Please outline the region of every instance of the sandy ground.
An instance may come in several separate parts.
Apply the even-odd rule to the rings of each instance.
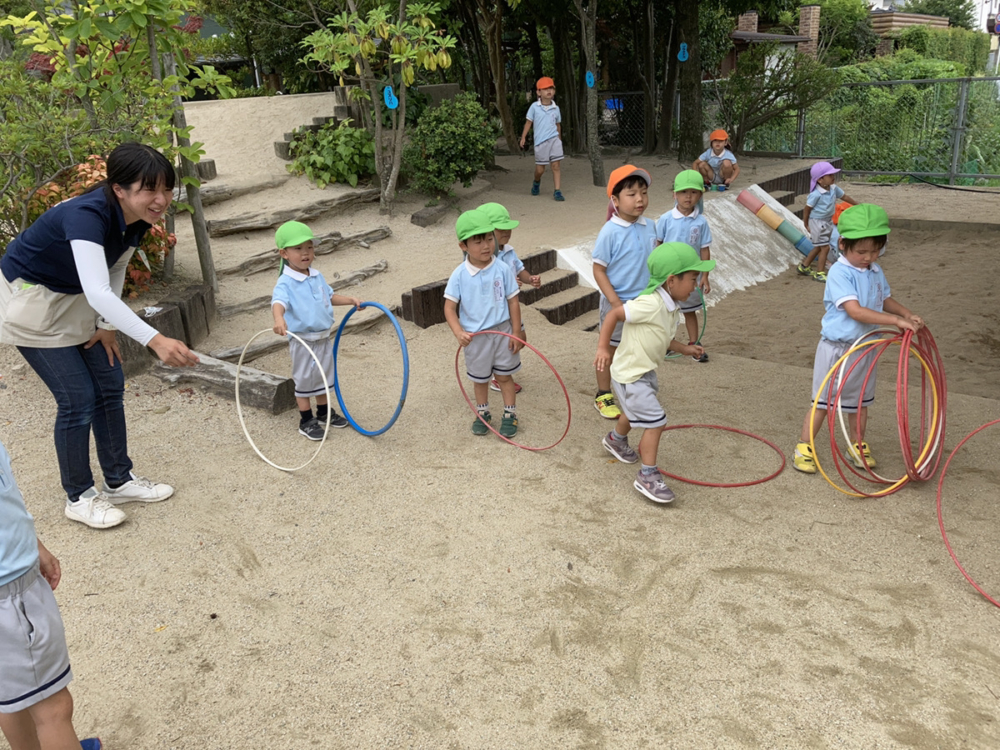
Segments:
[[[127,524],[102,533],[65,521],[51,435],[54,402],[13,349],[0,348],[0,430],[43,541],[63,560],[64,580],[58,591],[73,660],[77,725],[82,736],[100,734],[109,749],[282,747],[551,748],[991,748],[1000,745],[1000,620],[950,563],[936,526],[934,482],[879,501],[857,501],[789,468],[764,486],[724,490],[672,483],[679,496],[672,508],[653,507],[631,488],[633,469],[612,461],[599,444],[608,424],[592,410],[594,334],[549,324],[531,309],[524,311],[530,341],[549,357],[567,383],[574,416],[568,438],[552,451],[534,454],[469,434],[472,419],[454,377],[456,341],[444,325],[425,330],[403,323],[411,365],[407,402],[398,424],[377,439],[337,430],[309,469],[287,476],[261,463],[243,438],[231,401],[190,387],[168,388],[150,374],[131,380],[125,398],[136,470],[176,485],[176,497],[158,506],[130,506]],[[660,369],[661,395],[672,423],[705,422],[749,429],[791,451],[807,404],[822,285],[788,274],[722,300],[709,314],[710,365],[672,361]],[[991,238],[900,231],[884,261],[894,294],[925,316],[942,346],[950,384],[947,448],[983,421],[998,418],[998,306],[989,274]],[[411,286],[444,277],[460,261],[450,224],[416,229],[407,216],[424,201],[404,195],[396,216],[383,218],[375,205],[314,223],[315,231],[354,232],[388,223],[392,239],[323,256],[316,264],[328,277],[386,258],[390,269],[348,292],[392,304]],[[468,201],[497,199],[522,221],[512,241],[521,253],[584,242],[603,222],[605,198],[583,158],[564,162],[566,204],[527,195],[531,160],[505,156],[488,192]],[[1000,592],[996,490],[1000,478],[996,427],[966,446],[950,469],[944,504],[953,544],[972,574],[992,593]],[[383,423],[395,404],[402,377],[397,336],[386,325],[344,340],[340,363],[347,406],[368,427]],[[733,482],[769,474],[780,462],[772,450],[748,438],[703,429],[669,432],[661,446],[661,467],[703,480]],[[225,182],[281,173],[269,140],[249,151],[251,109],[230,118],[223,107],[199,106],[188,114]],[[567,421],[566,401],[542,362],[526,353],[519,402],[524,443],[544,446],[559,437]],[[893,214],[980,221],[997,203],[977,194],[944,206],[934,188],[865,188]],[[303,462],[316,448],[295,433],[295,416],[253,413],[247,420],[260,447],[278,462]],[[888,474],[901,472],[890,369],[884,368],[868,436]],[[294,180],[285,188],[208,209],[216,216],[234,215],[257,205],[284,208],[312,190]],[[267,310],[225,321],[201,349],[238,345],[269,324]],[[218,268],[271,246],[266,232],[213,242]],[[230,304],[269,292],[272,274],[224,280],[219,301]],[[312,100],[287,98],[267,126],[278,132],[319,115]],[[654,171],[652,214],[667,209],[672,162],[644,160]],[[177,270],[193,279],[198,268],[192,244],[182,231]],[[262,369],[287,374],[288,358],[278,353],[257,362]],[[759,162],[755,180],[791,167],[788,162]]]

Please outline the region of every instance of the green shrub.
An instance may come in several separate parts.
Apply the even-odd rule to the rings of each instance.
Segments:
[[[436,195],[447,193],[456,180],[468,187],[479,171],[491,163],[498,133],[492,124],[486,111],[471,93],[465,92],[424,113],[412,134],[410,143],[404,152],[404,166],[418,189]]]
[[[328,122],[316,132],[306,129],[297,131],[289,149],[294,161],[286,167],[293,174],[306,176],[321,188],[333,182],[349,183],[354,188],[361,178],[375,174],[375,151],[373,139],[367,130],[351,127],[349,122],[342,122],[338,127]]]
[[[945,29],[932,28],[922,25],[916,25],[904,29],[894,36],[900,48],[912,50],[926,58],[954,62],[965,68],[962,75],[974,75],[984,70],[988,60],[990,43],[988,34],[954,27]]]

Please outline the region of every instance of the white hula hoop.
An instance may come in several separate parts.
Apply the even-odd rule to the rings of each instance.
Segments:
[[[281,466],[268,459],[260,450],[253,441],[246,426],[241,405],[239,385],[240,381],[240,374],[246,353],[251,344],[259,337],[266,334],[273,334],[273,329],[265,329],[254,335],[247,343],[242,352],[237,365],[235,380],[235,398],[238,417],[245,436],[247,440],[257,455],[269,465],[279,470],[290,473],[303,469],[317,457],[324,444],[329,430],[332,413],[330,406],[330,386],[319,359],[308,344],[295,334],[289,331],[287,335],[293,338],[305,347],[314,361],[321,375],[326,393],[328,407],[326,425],[323,438],[313,455],[304,463],[297,467],[291,468]]]

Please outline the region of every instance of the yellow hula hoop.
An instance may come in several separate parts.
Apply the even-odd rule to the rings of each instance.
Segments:
[[[864,494],[843,489],[828,476],[819,461],[815,443],[815,434],[810,437],[810,445],[816,465],[824,479],[836,490],[846,495],[859,498],[870,497],[881,497],[893,492],[910,481],[910,477],[905,475],[888,487],[875,493]],[[814,422],[819,400],[825,391],[831,377],[854,352],[875,345],[884,343],[885,339],[879,338],[852,346],[829,370],[817,392],[810,413],[810,425]],[[917,351],[911,349],[911,353],[918,359],[932,384],[933,407],[931,425],[939,424],[939,403],[937,387],[927,362]],[[936,429],[928,431],[928,438],[915,463],[920,464],[931,448],[931,443],[936,441]],[[901,345],[902,341],[892,341],[892,344]],[[832,416],[828,412],[827,419]]]

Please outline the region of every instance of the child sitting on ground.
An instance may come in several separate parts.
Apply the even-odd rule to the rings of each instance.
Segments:
[[[622,412],[614,429],[603,438],[602,443],[606,450],[621,462],[632,464],[641,459],[643,465],[633,484],[638,491],[654,502],[669,503],[676,497],[665,483],[657,467],[657,452],[666,417],[657,397],[658,388],[657,369],[669,350],[698,358],[703,350],[699,344],[683,344],[673,338],[680,316],[679,303],[689,298],[696,286],[699,273],[707,273],[715,267],[715,260],[703,260],[695,249],[683,243],[667,243],[656,248],[648,259],[649,281],[641,295],[610,311],[602,326],[595,364],[598,373],[610,367],[613,388]],[[633,425],[644,429],[637,454],[629,445],[627,437]],[[624,323],[621,344],[616,354],[612,354],[611,339],[616,326]]]
[[[812,394],[814,401],[827,374],[858,338],[880,326],[892,326],[916,332],[925,325],[922,320],[890,296],[890,289],[884,273],[876,261],[890,231],[887,214],[882,208],[871,204],[858,204],[845,211],[840,218],[840,256],[831,269],[825,288],[821,338],[815,353]],[[870,359],[855,366],[843,386],[840,397],[841,408],[849,415],[850,433],[857,441],[850,447],[851,460],[857,468],[876,467],[876,462],[864,438],[868,408],[874,400],[877,371],[872,371],[863,394],[861,390],[870,365]],[[823,423],[828,409],[827,393],[820,394],[814,419],[811,410],[806,415],[799,442],[795,447],[793,467],[804,473],[815,473],[817,469],[810,443]],[[858,359],[871,358],[870,349],[854,353],[844,365],[849,369]]]
[[[342,429],[348,425],[347,420],[328,405],[327,392],[322,378],[325,373],[328,386],[333,386],[333,355],[330,335],[334,319],[332,305],[350,305],[360,309],[362,301],[357,298],[336,294],[319,271],[312,267],[315,257],[313,232],[304,223],[290,221],[281,225],[276,232],[275,241],[282,259],[282,269],[272,295],[273,332],[283,337],[290,331],[307,343],[308,349],[295,339],[288,337],[297,406],[300,414],[299,433],[313,441],[323,440],[329,408],[330,425]],[[310,348],[322,365],[322,374],[309,352]],[[317,404],[316,417],[312,412],[310,400],[314,396]]]
[[[707,220],[697,208],[704,191],[702,177],[696,170],[684,170],[677,175],[674,182],[675,207],[661,216],[655,224],[657,243],[682,242],[699,250],[702,260],[709,260],[712,237]],[[703,309],[703,295],[708,295],[711,290],[709,275],[707,271],[699,276],[697,286],[690,298],[681,302],[680,309],[683,314],[689,342],[703,344],[698,338],[699,333],[697,311]],[[708,362],[709,356],[704,351],[695,361]]]
[[[551,167],[554,183],[554,201],[565,201],[560,189],[560,162],[564,157],[561,135],[561,114],[558,105],[553,102],[555,92],[554,81],[549,77],[542,77],[537,81],[536,90],[539,99],[531,104],[526,115],[526,121],[520,142],[521,149],[525,148],[527,135],[534,125],[534,141],[535,169],[531,195],[540,195],[540,181],[547,165]]]
[[[803,213],[803,222],[809,228],[813,249],[802,263],[798,265],[797,270],[800,275],[807,275],[818,281],[825,282],[827,278],[826,268],[832,233],[834,229],[833,219],[837,204],[840,200],[854,206],[857,202],[847,196],[841,188],[835,185],[836,176],[841,170],[822,160],[813,165],[810,170],[811,183],[810,190]],[[813,270],[810,265],[818,258],[817,269]]]
[[[73,701],[67,686],[73,677],[71,670],[63,623],[53,592],[61,578],[60,563],[37,538],[33,521],[12,473],[10,455],[0,442],[0,649],[4,664],[0,672],[0,727],[12,750],[61,750],[65,748],[101,750],[99,739],[79,740],[72,725]]]
[[[648,189],[652,179],[646,170],[628,164],[614,170],[610,176],[606,191],[615,211],[598,234],[592,253],[594,279],[601,292],[599,311],[602,326],[609,312],[636,297],[644,290],[649,280],[647,260],[657,244],[654,224],[642,216],[648,205]],[[621,413],[611,389],[611,375],[606,368],[597,370],[597,392],[595,398],[595,407],[602,416],[608,419],[618,419]],[[621,324],[613,330],[610,341],[612,359],[621,339]]]
[[[725,130],[717,129],[710,134],[710,147],[693,162],[693,169],[698,171],[703,178],[705,190],[712,190],[713,185],[719,185],[721,190],[728,188],[741,172],[735,156],[730,149],[728,141],[729,137]]]
[[[506,208],[498,203],[486,203],[479,208],[493,224],[496,247],[496,259],[510,267],[519,284],[529,284],[535,288],[541,287],[540,275],[530,275],[517,255],[513,247],[509,243],[513,229],[519,226],[519,221],[512,220]],[[490,381],[490,389],[499,392],[500,388],[495,378]],[[524,323],[522,319],[520,338],[526,342]],[[520,385],[515,382],[515,392],[520,393],[522,389]]]
[[[514,438],[518,429],[515,386],[512,376],[520,369],[520,341],[500,335],[470,335],[482,331],[498,331],[509,334],[520,330],[519,287],[510,266],[495,259],[494,223],[479,209],[464,212],[457,220],[456,233],[465,258],[450,276],[444,292],[444,312],[446,320],[456,338],[464,349],[467,374],[474,384],[477,418],[472,426],[473,435],[486,435],[492,418],[488,406],[490,380],[496,379],[503,399],[504,410],[499,433],[506,438]]]

